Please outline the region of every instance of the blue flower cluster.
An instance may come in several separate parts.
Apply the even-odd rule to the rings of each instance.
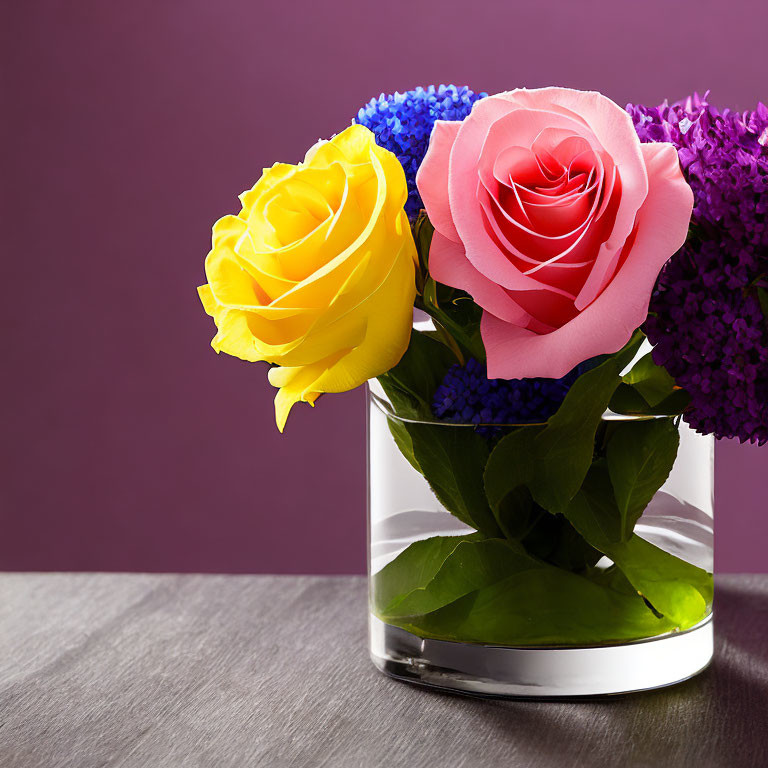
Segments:
[[[436,390],[433,398],[432,411],[437,418],[448,422],[480,425],[542,423],[555,413],[575,380],[588,368],[588,364],[582,364],[561,379],[535,378],[518,380],[488,379],[485,365],[471,357],[463,367],[457,364],[451,367]],[[477,431],[492,437],[497,431],[494,427],[480,426]]]
[[[768,288],[768,107],[760,103],[753,112],[718,111],[696,94],[684,102],[652,108],[633,104],[627,107],[642,142],[666,141],[675,144],[684,174],[694,193],[693,233],[681,251],[669,261],[656,284],[645,329],[654,346],[654,360],[665,368],[691,396],[691,405],[683,418],[699,431],[761,444],[768,441],[768,325],[760,307],[756,287]]]
[[[488,95],[484,93],[475,93],[467,87],[458,87],[454,85],[440,85],[387,95],[381,94],[378,99],[373,99],[359,110],[355,122],[369,128],[375,135],[377,143],[395,154],[404,167],[408,188],[408,198],[405,208],[410,219],[415,218],[423,205],[416,187],[415,176],[427,150],[432,129],[436,120],[461,121],[469,114],[475,101]]]

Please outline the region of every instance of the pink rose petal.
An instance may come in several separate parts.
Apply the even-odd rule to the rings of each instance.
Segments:
[[[457,121],[447,121],[437,120],[434,125],[427,152],[420,166],[416,176],[417,185],[433,226],[446,237],[456,242],[460,242],[452,217],[448,200],[448,186],[449,156],[461,123]]]
[[[479,273],[465,257],[463,246],[449,239],[436,229],[430,248],[430,273],[435,280],[446,285],[459,288],[470,293],[481,306],[489,308],[506,323],[528,324],[530,316],[515,303],[504,289],[490,282]]]
[[[482,317],[481,330],[487,354],[489,378],[562,377],[581,362],[594,356],[618,351],[646,319],[651,292],[659,272],[667,259],[685,243],[694,195],[680,172],[676,150],[670,143],[641,144],[641,152],[647,166],[649,191],[644,204],[637,215],[636,236],[633,245],[616,277],[593,303],[568,323],[548,334],[540,335],[505,322],[486,311]]]
[[[599,93],[548,88],[512,91],[480,100],[464,123],[438,122],[416,181],[436,230],[430,253],[430,270],[437,281],[468,291],[484,310],[482,329],[491,377],[562,376],[585,358],[618,350],[645,319],[650,293],[661,266],[685,238],[693,197],[681,174],[675,151],[670,145],[640,145],[628,114]]]

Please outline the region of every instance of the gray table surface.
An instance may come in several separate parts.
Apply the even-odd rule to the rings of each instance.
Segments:
[[[0,574],[0,767],[5,768],[171,766],[370,767],[447,767],[695,766],[768,766],[768,576],[722,576],[717,579],[716,618],[717,649],[714,664],[701,676],[671,689],[610,699],[551,702],[485,700],[433,692],[384,677],[373,668],[366,651],[365,581],[357,577],[335,577]]]

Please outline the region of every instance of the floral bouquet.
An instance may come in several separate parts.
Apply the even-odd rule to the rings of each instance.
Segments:
[[[412,639],[420,641],[421,668],[439,667],[432,642],[513,649],[612,647],[689,632],[706,625],[712,609],[711,541],[698,539],[698,556],[676,525],[693,509],[689,528],[711,524],[711,435],[765,443],[768,433],[768,111],[719,112],[698,96],[673,105],[620,107],[599,93],[556,88],[511,91],[490,96],[453,85],[374,98],[340,134],[314,145],[298,165],[275,164],[240,198],[243,209],[216,222],[200,298],[218,328],[212,347],[246,360],[268,362],[280,431],[293,405],[370,382],[371,611],[375,625],[386,629],[378,656],[416,670]],[[455,684],[457,663],[442,663],[442,685]]]

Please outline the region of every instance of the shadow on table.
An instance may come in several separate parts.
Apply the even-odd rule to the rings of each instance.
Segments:
[[[560,702],[484,700],[464,698],[462,706],[471,708],[468,714],[492,728],[496,738],[510,742],[510,751],[517,755],[533,755],[547,764],[569,766],[660,766],[673,765],[720,768],[751,768],[766,764],[768,724],[768,593],[726,583],[718,585],[716,603],[716,650],[713,664],[699,676],[671,688],[627,696]]]

